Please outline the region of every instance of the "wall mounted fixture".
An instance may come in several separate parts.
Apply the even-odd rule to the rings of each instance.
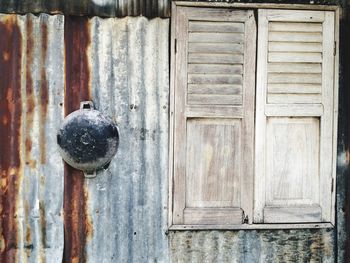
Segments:
[[[71,166],[84,172],[85,177],[92,178],[96,176],[96,171],[109,166],[111,160],[117,151],[119,142],[119,135],[117,125],[109,118],[105,116],[99,111],[94,109],[93,101],[83,101],[80,105],[80,109],[69,114],[64,120],[57,134],[57,141],[62,158]]]

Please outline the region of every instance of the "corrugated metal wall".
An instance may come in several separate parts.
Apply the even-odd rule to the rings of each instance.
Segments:
[[[154,19],[149,21],[144,18],[128,18],[120,20],[95,18],[89,21],[91,28],[91,45],[90,49],[92,96],[98,108],[107,114],[114,117],[119,126],[120,136],[120,147],[116,158],[111,164],[111,168],[95,180],[87,180],[88,207],[93,233],[87,243],[87,255],[91,262],[166,262],[168,253],[166,231],[167,205],[168,116],[169,71],[168,44],[169,20]]]
[[[31,15],[25,16],[8,16],[0,15],[0,75],[0,120],[1,148],[0,159],[1,181],[1,217],[0,262],[15,262],[15,258],[22,263],[26,258],[33,262],[37,262],[41,259],[50,259],[57,262],[62,258],[63,240],[63,218],[62,214],[63,188],[63,165],[57,152],[56,147],[55,133],[63,117],[63,113],[61,104],[64,94],[64,56],[63,29],[64,21],[62,16],[53,17],[46,15],[35,17]]]
[[[0,83],[1,183],[1,217],[0,262],[63,262],[100,262],[129,262],[168,261],[166,230],[167,176],[169,68],[168,53],[169,21],[160,19],[148,20],[144,18],[105,19],[67,18],[47,15],[33,16],[0,15],[0,65],[1,79]],[[118,123],[120,132],[120,148],[109,169],[92,180],[85,180],[80,172],[64,166],[56,147],[56,132],[65,114],[78,109],[80,100],[92,99],[99,110],[110,116]]]
[[[150,18],[159,17],[170,17],[171,11],[171,0],[49,0],[0,0],[0,12],[5,13],[15,13],[19,14],[30,13],[40,13],[89,16],[112,17],[138,16],[142,15]],[[273,3],[313,4],[328,5],[337,5],[347,0],[295,0],[257,0],[253,1],[249,0],[183,0],[181,1],[196,2],[202,1],[211,2],[226,2],[230,3],[235,2],[241,2]]]
[[[349,184],[349,94],[349,58],[348,54],[349,32],[349,21],[342,21],[340,107],[337,185],[337,224],[336,229],[232,231],[173,231],[166,235],[168,171],[167,167],[168,157],[169,25],[169,19],[123,18],[125,19],[52,16],[43,14],[38,16],[30,15],[0,15],[0,188],[0,262],[223,262],[349,262],[349,214],[348,209],[350,197]],[[91,180],[85,180],[82,174],[64,165],[57,151],[56,132],[65,115],[79,107],[79,101],[93,99],[98,109],[115,119],[119,126],[121,139],[119,152],[108,170]],[[16,1],[20,7],[27,1]],[[14,1],[0,1],[3,5]],[[44,4],[44,0],[31,3]]]
[[[335,256],[333,252],[334,246],[334,234],[332,230],[309,230],[269,230],[229,231],[178,231],[170,234],[171,250],[171,257],[173,262],[197,262],[195,263],[208,262],[267,263],[286,262],[290,263],[301,262],[317,262],[330,263],[335,262]]]
[[[73,15],[83,15],[109,17],[141,16],[152,17],[170,17],[170,6],[171,0],[49,0],[0,0],[0,12],[7,13],[43,13]]]

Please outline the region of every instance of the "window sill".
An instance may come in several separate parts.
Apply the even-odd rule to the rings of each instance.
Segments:
[[[172,225],[167,229],[170,231],[175,231],[198,230],[264,230],[279,229],[283,230],[290,229],[321,229],[325,228],[329,229],[334,228],[334,225],[330,223],[303,223],[299,224],[254,224],[232,225]]]

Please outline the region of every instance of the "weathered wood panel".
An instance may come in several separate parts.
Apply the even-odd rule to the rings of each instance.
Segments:
[[[197,9],[180,9],[174,19],[176,28],[177,51],[174,55],[173,63],[176,73],[173,86],[172,102],[174,102],[174,154],[171,158],[174,162],[174,204],[172,224],[239,224],[243,222],[245,212],[250,214],[252,209],[253,141],[254,113],[255,53],[256,24],[252,11],[201,8]],[[212,53],[202,53],[208,50]],[[212,49],[215,42],[216,49]]]
[[[334,115],[337,108],[333,108],[335,97],[334,69],[335,57],[334,13],[319,11],[300,11],[292,12],[285,10],[265,10],[259,9],[258,63],[257,84],[258,90],[256,99],[257,107],[256,119],[255,198],[255,222],[266,223],[301,222],[334,222],[332,197],[334,192],[333,186],[335,173],[333,166],[335,144]],[[315,43],[322,46],[322,52],[310,52],[308,48],[301,52],[296,50],[295,42],[299,50],[304,47],[304,43]],[[287,45],[277,51],[277,45],[282,41],[286,41]]]
[[[241,120],[192,119],[187,122],[187,146],[186,159],[187,157],[186,207],[240,207],[240,177],[239,172],[241,169],[241,130]]]
[[[266,161],[266,206],[264,209],[264,222],[268,223],[309,222],[316,222],[321,221],[321,207],[318,205],[320,184],[319,171],[320,156],[319,151],[319,122],[318,118],[298,118],[291,120],[288,118],[269,118],[267,124],[267,134]]]

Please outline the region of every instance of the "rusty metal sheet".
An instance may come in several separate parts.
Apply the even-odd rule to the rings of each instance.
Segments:
[[[168,46],[169,32],[169,19],[158,19],[148,20],[144,18],[128,18],[120,19],[107,19],[93,18],[90,23],[91,31],[90,59],[91,65],[92,97],[98,109],[107,115],[111,116],[119,126],[120,138],[120,145],[116,158],[112,161],[109,169],[101,174],[95,179],[86,181],[88,196],[88,216],[91,221],[93,232],[87,239],[87,256],[92,263],[101,259],[100,255],[104,255],[103,262],[168,262],[168,243],[166,233],[167,205],[168,117],[169,70]]]
[[[281,230],[239,231],[178,231],[170,233],[170,241],[171,257],[173,262],[254,262],[274,263],[275,262],[324,262],[331,263],[336,261],[333,253],[334,245],[334,231],[324,229],[306,230]]]
[[[22,98],[20,76],[21,78],[22,37],[16,17],[0,17],[0,32],[1,36],[6,38],[6,41],[0,41],[0,72],[6,76],[12,75],[12,78],[5,78],[0,81],[0,131],[1,135],[0,140],[1,147],[0,156],[1,190],[1,208],[0,206],[1,215],[0,258],[2,262],[16,260],[16,247],[18,243],[18,220],[16,219],[17,207],[20,198],[17,194],[19,190],[19,184],[23,177],[23,173],[20,153],[21,143],[20,137],[21,135],[21,129],[22,113],[21,108]]]
[[[67,17],[65,23],[65,56],[66,62],[65,115],[77,109],[81,100],[93,100],[96,107],[118,123],[120,135],[120,144],[119,151],[108,169],[90,180],[85,179],[82,173],[65,165],[64,213],[65,217],[64,261],[69,262],[79,260],[93,262],[146,262],[153,261],[168,262],[167,238],[165,234],[167,213],[166,207],[167,197],[167,175],[169,64],[168,53],[169,19],[158,19],[134,18],[114,19]]]
[[[91,94],[90,69],[88,61],[88,48],[90,44],[90,34],[89,19],[85,17],[66,17],[65,22],[64,38],[65,44],[65,65],[66,63],[65,80],[64,104],[65,116],[79,108],[81,101],[91,100]],[[91,233],[89,220],[87,217],[87,198],[88,194],[84,186],[84,177],[82,172],[74,169],[65,163],[64,170],[64,227],[65,231],[64,246],[64,252],[63,256],[64,262],[86,262],[85,246],[87,237]]]
[[[151,18],[158,17],[170,17],[170,4],[171,0],[63,0],[38,0],[34,1],[30,0],[0,0],[0,12],[5,13],[15,13],[19,14],[30,13],[45,13],[54,14],[77,15],[99,16],[106,17],[144,16]]]
[[[0,32],[6,41],[0,41],[0,68],[1,72],[0,91],[0,126],[2,147],[0,152],[1,184],[1,218],[0,262],[98,262],[103,257],[103,262],[128,262],[168,261],[168,255],[166,231],[168,119],[169,63],[168,52],[169,20],[140,18],[109,19],[39,15],[0,15]],[[80,100],[94,100],[96,107],[114,119],[118,123],[121,136],[120,149],[109,169],[91,180],[84,179],[82,173],[64,165],[57,151],[56,134],[64,116],[79,108]]]
[[[0,262],[36,262],[52,260],[60,261],[62,257],[63,245],[63,217],[62,213],[63,189],[63,164],[56,150],[55,132],[63,116],[62,101],[63,103],[64,70],[63,16],[56,16],[42,15],[38,17],[31,15],[22,16],[6,15],[0,15],[0,70],[1,74],[0,87],[0,122],[1,144],[0,159],[1,181],[1,217]]]
[[[337,229],[234,231],[171,231],[167,237],[168,157],[169,20],[160,18],[149,20],[143,17],[116,19],[53,16],[52,15],[0,15],[0,163],[1,185],[0,208],[0,262],[216,262],[325,262],[346,261],[348,257],[348,229],[349,225],[348,202],[348,142],[348,91],[345,80],[340,89],[342,95],[340,104],[341,118],[338,170],[338,194]],[[79,107],[79,101],[91,98],[99,110],[113,118],[119,126],[120,136],[120,148],[109,169],[98,174],[97,178],[86,180],[81,173],[63,164],[56,147],[56,132],[64,116]]]
[[[159,17],[165,18],[170,17],[171,9],[171,0],[34,0],[0,0],[0,12],[5,13],[15,13],[19,14],[32,13],[46,13],[53,14],[76,15],[96,16],[105,17],[145,16],[150,18]],[[347,0],[288,0],[271,0],[267,1],[261,0],[256,0],[257,3],[277,3],[328,5],[341,5],[345,6]],[[251,0],[201,0],[205,2],[232,2],[251,3]],[[184,1],[189,1],[198,2],[198,0],[181,0]]]

